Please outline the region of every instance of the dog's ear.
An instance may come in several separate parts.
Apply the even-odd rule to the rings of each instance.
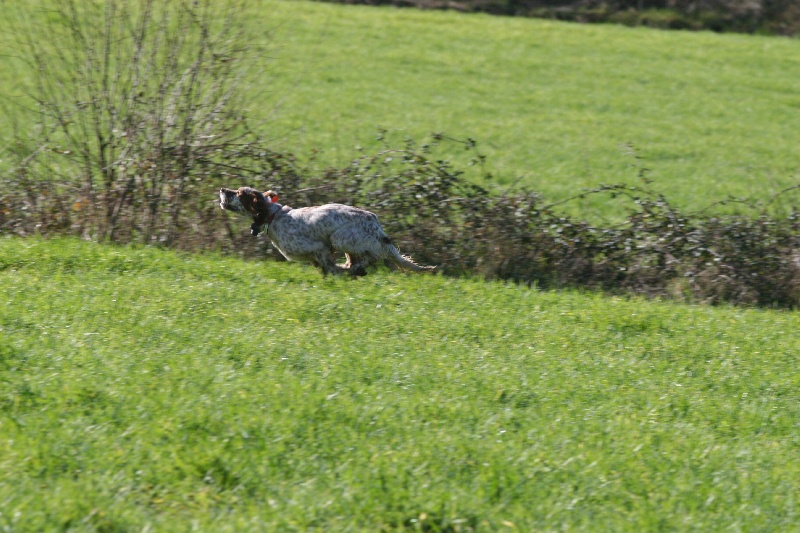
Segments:
[[[251,201],[257,201],[258,194],[255,190],[248,187],[241,187],[236,192],[237,196],[241,199],[247,199]]]
[[[278,195],[274,191],[270,190],[263,192],[264,197],[266,198],[268,202],[275,203],[278,201]]]
[[[236,192],[244,209],[252,214],[257,212],[259,204],[266,203],[269,201],[262,196],[260,192],[254,189],[247,187],[242,187]]]

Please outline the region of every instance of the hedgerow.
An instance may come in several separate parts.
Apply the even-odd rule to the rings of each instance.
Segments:
[[[721,214],[713,209],[686,214],[646,185],[615,184],[588,190],[567,201],[551,203],[534,191],[520,190],[495,195],[467,179],[464,171],[432,155],[432,147],[446,138],[440,133],[421,145],[407,139],[399,149],[387,146],[373,154],[359,153],[348,166],[315,173],[301,167],[294,157],[248,146],[224,156],[231,161],[221,172],[217,162],[200,161],[193,176],[202,183],[202,191],[180,200],[179,215],[172,228],[155,228],[162,232],[176,232],[176,239],[164,245],[189,250],[216,249],[250,258],[265,257],[280,258],[264,238],[253,239],[242,222],[219,210],[216,194],[218,186],[249,185],[278,191],[284,204],[299,206],[336,202],[360,206],[376,212],[397,245],[423,263],[436,264],[444,275],[474,275],[552,288],[572,287],[717,303],[793,307],[800,303],[800,214],[795,208],[782,216],[768,213],[764,205],[749,205],[739,214]],[[101,221],[88,221],[78,206],[83,200],[78,192],[67,188],[44,189],[4,187],[2,202],[19,208],[2,210],[0,226],[5,234],[75,234],[97,239],[108,235]],[[564,205],[591,195],[604,195],[627,214],[618,222],[604,226],[564,214]],[[141,230],[150,216],[131,207],[121,221],[127,230],[115,232],[114,242],[152,242],[150,235]],[[474,140],[463,144],[474,150]],[[93,211],[103,214],[108,206]]]

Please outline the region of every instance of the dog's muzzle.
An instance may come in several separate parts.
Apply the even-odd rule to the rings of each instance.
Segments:
[[[220,201],[220,207],[224,210],[226,210],[241,214],[244,210],[236,195],[236,191],[228,191],[222,188],[219,193]]]

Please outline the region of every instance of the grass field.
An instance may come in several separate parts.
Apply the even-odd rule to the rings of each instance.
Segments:
[[[799,313],[695,306],[567,292],[548,292],[477,280],[378,273],[361,280],[323,279],[316,270],[293,264],[247,262],[215,255],[184,255],[158,249],[103,246],[70,239],[1,238],[0,257],[0,531],[494,531],[571,530],[614,531],[693,530],[787,531],[800,521]],[[558,200],[598,183],[636,179],[635,160],[620,145],[634,143],[658,186],[685,207],[700,207],[724,195],[767,195],[797,180],[800,42],[777,38],[679,33],[414,11],[266,0],[255,4],[246,22],[254,50],[253,111],[283,149],[317,154],[319,164],[342,164],[382,126],[401,138],[438,130],[479,140],[500,188],[522,175],[524,183]],[[0,40],[5,48],[3,91],[16,100],[27,77],[9,46],[7,26],[26,5],[1,1]],[[590,208],[613,216],[617,207],[594,202]]]
[[[323,278],[313,269],[285,263],[246,263],[228,257],[180,255],[163,250],[101,246],[74,240],[1,239],[0,248],[0,531],[190,530],[212,531],[366,531],[697,530],[788,531],[800,521],[798,362],[800,317],[797,313],[698,307],[569,293],[546,293],[510,285],[383,273],[356,281]]]
[[[800,40],[705,33],[667,32],[600,25],[577,25],[546,21],[291,1],[262,0],[253,4],[246,21],[252,52],[251,107],[254,117],[266,119],[264,129],[281,148],[305,154],[317,151],[320,165],[344,165],[354,154],[354,145],[373,146],[376,129],[383,127],[397,134],[397,145],[405,135],[419,139],[433,131],[477,139],[495,177],[490,184],[501,188],[516,180],[557,200],[601,183],[636,182],[636,163],[624,145],[632,142],[659,188],[679,205],[695,209],[728,195],[764,197],[798,181],[797,147],[800,142],[800,78]],[[17,95],[26,76],[18,62],[7,61],[6,91]],[[620,209],[603,201],[592,202],[592,209],[609,215]],[[0,26],[14,19],[12,5],[3,5],[9,16]],[[458,160],[460,152],[455,146],[449,156]]]
[[[455,136],[477,138],[496,175],[494,183],[504,185],[521,176],[521,182],[554,198],[569,197],[579,188],[620,181],[636,181],[636,162],[624,145],[633,144],[659,187],[683,205],[694,209],[726,195],[763,196],[799,180],[797,156],[800,82],[794,74],[800,67],[800,41],[735,35],[656,31],[609,26],[570,25],[554,22],[391,9],[352,8],[295,2],[275,3],[270,20],[286,22],[274,32],[279,68],[272,85],[275,96],[285,98],[275,121],[279,129],[298,132],[287,140],[288,147],[325,148],[338,162],[348,159],[352,143],[368,143],[376,124],[415,138],[441,129]]]

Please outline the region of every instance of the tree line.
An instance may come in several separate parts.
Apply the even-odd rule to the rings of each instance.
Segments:
[[[644,26],[664,29],[703,30],[792,36],[800,34],[800,3],[795,0],[327,0],[332,2],[348,4],[389,5],[427,9],[448,9],[466,12],[480,12],[498,15],[546,18],[580,22],[618,23],[633,26]]]

